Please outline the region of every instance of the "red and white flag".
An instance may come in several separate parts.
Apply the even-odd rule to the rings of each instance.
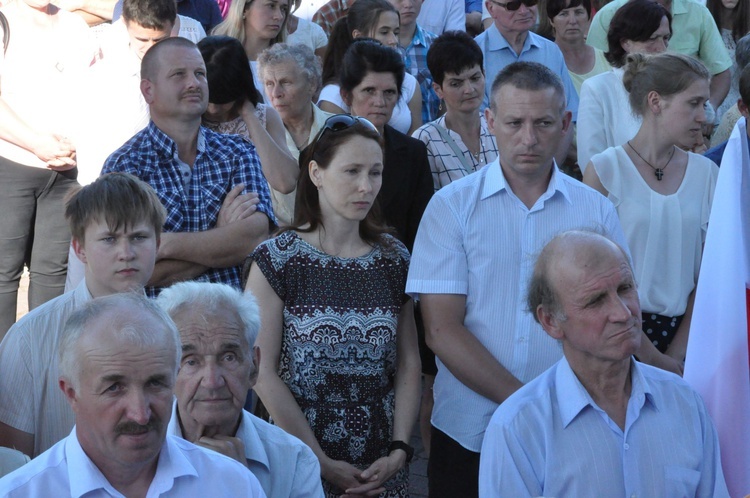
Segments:
[[[699,277],[687,351],[684,377],[702,396],[719,433],[723,471],[732,498],[740,498],[750,494],[750,319],[750,210],[750,156],[745,119],[741,118],[737,123],[725,150],[715,192]]]

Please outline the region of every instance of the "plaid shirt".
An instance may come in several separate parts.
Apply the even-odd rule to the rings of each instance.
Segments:
[[[348,10],[355,0],[330,0],[318,9],[313,16],[313,21],[323,28],[327,36],[330,37],[332,31],[335,23],[340,18],[348,14]]]
[[[256,192],[261,197],[257,208],[275,223],[268,185],[262,173],[260,163],[254,146],[239,136],[222,135],[201,127],[198,138],[198,152],[187,188],[185,188],[177,156],[177,145],[151,121],[148,126],[134,136],[108,158],[101,173],[126,172],[134,175],[153,187],[167,212],[166,220],[163,228],[164,232],[197,232],[210,230],[215,227],[220,209],[227,193],[236,185],[242,183],[246,185],[245,192]],[[225,283],[241,289],[241,265],[231,267],[210,269],[194,280]],[[155,296],[161,289],[154,287],[147,287],[148,296]]]
[[[416,78],[419,84],[422,95],[422,118],[423,124],[435,120],[439,115],[439,110],[440,100],[432,86],[433,80],[427,65],[426,59],[428,50],[431,44],[438,36],[417,26],[414,35],[410,44],[405,48],[401,47],[402,54],[405,60],[406,70]]]

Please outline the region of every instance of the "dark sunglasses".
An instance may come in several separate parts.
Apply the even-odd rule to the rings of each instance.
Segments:
[[[536,6],[539,0],[514,0],[504,3],[499,2],[494,0],[488,0],[493,4],[502,7],[508,11],[517,11],[522,4],[528,7]]]
[[[357,123],[359,123],[370,130],[379,134],[377,127],[368,120],[362,117],[354,116],[347,114],[338,114],[327,118],[322,128],[317,135],[312,143],[313,145],[312,153],[310,157],[314,156],[315,147],[324,134],[329,131],[336,132],[348,129],[355,125]]]

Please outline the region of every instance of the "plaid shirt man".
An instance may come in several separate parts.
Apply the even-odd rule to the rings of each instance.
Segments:
[[[164,232],[199,232],[215,228],[219,212],[226,195],[235,186],[241,183],[247,186],[243,192],[256,192],[260,198],[257,210],[267,215],[271,223],[275,223],[268,185],[263,175],[258,157],[254,146],[239,136],[221,135],[201,126],[198,137],[198,152],[192,170],[178,158],[176,144],[151,121],[148,126],[138,133],[110,156],[104,164],[102,174],[113,172],[126,172],[132,174],[153,187],[167,212],[167,217],[163,228]],[[242,265],[225,268],[211,268],[194,280],[225,283],[241,289]],[[152,297],[158,294],[160,288],[146,287],[147,293]]]
[[[330,37],[334,25],[338,19],[348,14],[348,10],[355,1],[356,0],[330,0],[319,9],[313,16],[313,21],[322,27],[328,37]]]
[[[436,119],[439,115],[439,110],[440,100],[432,87],[433,79],[427,65],[426,59],[428,50],[431,44],[438,36],[417,26],[410,44],[405,48],[401,47],[402,54],[405,60],[406,70],[416,78],[419,84],[422,95],[422,122],[427,123]]]

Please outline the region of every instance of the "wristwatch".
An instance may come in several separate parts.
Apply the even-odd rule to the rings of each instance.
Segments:
[[[413,458],[414,454],[414,448],[405,442],[397,440],[391,442],[388,449],[389,454],[395,450],[403,450],[406,454],[406,463],[410,463]]]

